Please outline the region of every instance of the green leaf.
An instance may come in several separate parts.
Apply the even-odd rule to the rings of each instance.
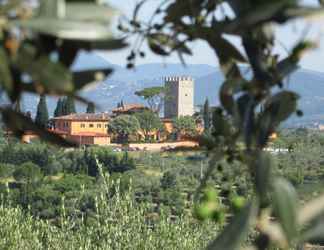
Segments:
[[[65,19],[77,21],[105,23],[106,25],[111,22],[114,17],[118,12],[114,9],[106,4],[85,3],[76,2],[74,3],[68,3],[66,4],[66,8]],[[52,1],[54,0],[49,0]]]
[[[114,71],[111,69],[105,69],[101,70],[91,70],[76,72],[73,73],[73,81],[75,90],[79,90],[83,88],[85,86],[89,84],[95,84],[99,83],[103,81],[107,78],[107,76],[111,74]]]
[[[295,7],[286,8],[288,9],[284,10],[282,15],[286,17],[284,18],[290,19],[302,17],[314,16],[321,15],[324,13],[324,8],[313,7],[301,6],[293,6]]]
[[[74,21],[61,19],[57,19],[41,18],[42,17],[24,21],[12,21],[11,23],[12,25],[21,27],[26,29],[30,29],[38,33],[43,34],[50,35],[58,38],[70,40],[90,41],[105,40],[112,39],[113,37],[112,33],[107,27],[107,25],[94,22],[88,22]]]
[[[162,33],[155,33],[149,35],[148,40],[149,46],[153,52],[160,55],[165,56],[169,55],[172,51],[177,51],[182,53],[191,55],[192,53],[188,47],[184,43],[180,41],[176,38]]]
[[[318,197],[311,201],[307,202],[305,206],[299,211],[298,220],[300,225],[303,225],[315,219],[323,213],[324,209],[324,195],[320,195],[322,196]]]
[[[53,62],[46,56],[36,57],[36,48],[31,45],[24,45],[20,50],[17,57],[16,62],[17,65],[21,71],[30,75],[35,85],[35,87],[40,89],[40,92],[46,90],[51,93],[51,92],[55,93],[59,92],[64,93],[72,93],[75,89],[72,80],[72,75],[68,69],[58,62],[57,63]]]
[[[212,118],[213,129],[213,133],[212,133],[214,137],[221,136],[225,136],[225,137],[230,135],[230,125],[228,121],[226,119],[223,114],[222,109],[218,108],[216,108],[213,113]]]
[[[81,45],[80,48],[86,49],[89,50],[106,50],[104,51],[111,50],[115,50],[124,48],[128,46],[128,43],[125,42],[125,39],[107,39],[109,40],[93,41],[82,43],[85,45]]]
[[[180,20],[182,17],[193,14],[192,13],[192,8],[191,3],[190,3],[186,1],[177,1],[171,4],[170,4],[166,10],[167,15],[164,17],[165,22],[171,22]]]
[[[96,41],[112,39],[113,36],[108,27],[116,12],[110,7],[106,5],[101,5],[94,3],[79,2],[67,3],[63,0],[44,0],[40,2],[39,15],[29,20],[15,21],[10,22],[11,25],[17,25],[23,28],[32,30],[39,33],[48,35],[63,39],[85,41]]]
[[[256,202],[252,202],[243,209],[235,216],[232,220],[225,228],[219,236],[207,246],[206,250],[233,250],[238,249],[241,243],[244,239],[248,233],[250,227],[254,222],[257,212],[257,207]]]
[[[267,1],[250,8],[247,10],[243,11],[241,15],[233,20],[234,21],[224,23],[223,31],[226,33],[232,34],[245,32],[254,26],[259,25],[274,19],[278,13],[284,9],[291,4],[291,0],[283,0],[281,1],[269,2]]]
[[[316,241],[323,242],[324,238],[324,222],[323,220],[319,218],[319,221],[315,221],[317,222],[311,224],[307,229],[303,231],[302,235],[300,240],[301,240],[304,242],[308,242],[312,241],[312,242]]]
[[[227,79],[222,85],[219,92],[219,98],[222,105],[229,114],[233,114],[235,105],[234,97],[233,96],[240,90],[242,81],[238,80],[240,79],[229,78],[231,79]]]
[[[8,128],[18,137],[22,136],[23,135],[25,131],[32,131],[41,138],[46,141],[60,146],[67,147],[73,147],[78,146],[74,143],[66,140],[60,136],[55,134],[36,124],[28,117],[24,115],[9,108],[1,108],[0,111],[2,115],[3,120]]]
[[[299,97],[296,93],[289,91],[281,91],[273,96],[264,104],[264,108],[263,112],[259,115],[257,128],[258,127],[257,137],[258,141],[258,145],[261,147],[265,146],[268,140],[269,135],[273,132],[279,124],[287,119],[296,111],[297,107],[297,101]]]
[[[290,242],[295,239],[298,235],[298,224],[297,219],[298,201],[296,192],[293,186],[285,180],[280,178],[276,180],[273,184],[273,206],[275,214],[277,215],[282,228],[284,232],[288,242]]]
[[[234,114],[237,126],[243,131],[245,142],[248,149],[249,149],[252,142],[255,137],[255,116],[254,109],[256,105],[256,103],[255,99],[252,95],[248,94],[245,94],[240,97],[237,100],[235,104],[235,112]]]
[[[148,43],[151,50],[156,54],[162,56],[168,56],[169,54],[170,53],[166,51],[156,40],[152,39],[148,39]]]
[[[271,173],[272,165],[272,161],[271,157],[268,153],[261,151],[257,152],[257,156],[252,164],[253,170],[252,170],[255,174],[255,187],[261,201],[261,203],[267,202],[269,188],[270,188]]]
[[[227,63],[230,60],[234,60],[234,61],[246,63],[247,61],[243,55],[241,53],[234,45],[224,38],[220,36],[216,36],[218,37],[213,37],[211,41],[209,42],[211,45],[215,50],[219,58],[221,64]]]

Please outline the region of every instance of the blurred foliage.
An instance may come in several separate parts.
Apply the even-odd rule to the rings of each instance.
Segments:
[[[162,1],[148,22],[139,20],[139,14],[147,0],[138,1],[132,18],[123,22],[118,27],[127,35],[134,35],[138,37],[129,57],[128,67],[133,67],[138,56],[144,56],[142,49],[143,42],[147,41],[149,47],[154,53],[166,57],[175,52],[185,64],[184,55],[191,55],[190,42],[197,40],[203,40],[212,48],[216,55],[225,78],[219,93],[220,106],[213,111],[211,135],[201,139],[201,144],[207,148],[210,158],[208,167],[201,176],[200,184],[194,198],[199,211],[205,211],[216,204],[214,197],[206,197],[203,193],[215,169],[221,170],[223,161],[232,166],[238,163],[240,172],[242,168],[246,168],[254,185],[254,191],[245,202],[230,197],[229,190],[225,193],[235,208],[245,206],[237,211],[216,239],[210,242],[206,249],[239,249],[252,227],[256,232],[255,240],[251,244],[253,249],[270,249],[274,247],[285,249],[296,247],[311,239],[323,237],[323,222],[320,218],[324,208],[323,197],[310,201],[304,207],[300,206],[293,186],[287,181],[272,174],[273,164],[272,157],[263,149],[269,145],[269,136],[293,113],[301,114],[297,109],[298,94],[284,88],[284,80],[298,68],[298,64],[304,52],[315,47],[314,43],[302,39],[287,51],[287,55],[281,58],[274,49],[278,41],[272,25],[284,25],[292,20],[322,13],[324,9],[320,6],[305,6],[302,1],[292,0],[267,1],[263,0],[222,0],[218,1],[198,0],[189,1],[171,0]],[[87,102],[76,93],[88,83],[99,81],[111,73],[111,69],[85,71],[71,73],[69,69],[80,49],[90,50],[97,49],[117,49],[125,46],[123,40],[113,38],[108,28],[113,14],[112,8],[97,1],[41,0],[39,5],[30,5],[28,1],[1,1],[1,36],[0,61],[1,89],[11,101],[11,105],[0,108],[3,120],[15,135],[21,136],[25,130],[32,130],[49,141],[66,146],[72,145],[35,124],[18,109],[22,93],[26,92],[55,95],[64,95],[83,102]],[[111,231],[110,227],[104,227],[93,234],[96,240],[90,244],[102,244]],[[137,124],[131,129],[127,128],[122,139],[126,141],[131,132],[139,129],[138,121],[124,119],[121,124]],[[123,248],[135,244],[132,236],[119,241],[110,241],[116,244],[113,248]],[[117,219],[106,214],[98,219],[91,218],[100,225],[116,225],[106,219]],[[129,221],[120,224],[123,231],[117,235],[126,235],[125,228],[130,229],[129,234],[142,229],[137,227],[129,227]],[[30,201],[28,184],[22,194],[23,201]],[[174,194],[166,190],[160,195],[178,201]],[[240,41],[242,46],[238,48],[227,36],[234,36]],[[243,74],[241,65],[246,66],[251,73],[250,78]],[[63,216],[61,227],[66,228],[64,217],[65,212],[64,203],[60,212]],[[231,186],[232,178],[222,179],[222,184]],[[98,207],[98,211],[112,212],[106,206]],[[182,202],[175,202],[172,207],[180,207]],[[133,210],[125,210],[128,218]],[[141,240],[142,244],[149,244],[149,241]],[[5,223],[16,227],[17,223]],[[46,211],[47,216],[54,211]],[[272,91],[277,87],[280,91]]]
[[[1,1],[0,6],[0,59],[1,63],[0,76],[0,94],[9,98],[10,105],[0,107],[0,111],[7,126],[15,135],[21,136],[25,130],[33,131],[44,139],[65,146],[73,146],[73,144],[65,141],[43,128],[42,124],[35,124],[14,108],[20,101],[23,93],[33,93],[43,95],[64,95],[82,102],[89,103],[77,94],[87,84],[101,81],[112,72],[112,69],[96,69],[78,72],[71,72],[70,68],[80,50],[113,50],[125,47],[125,40],[114,38],[109,28],[116,13],[108,4],[90,0],[77,1],[65,0],[50,0],[28,1],[18,1]]]
[[[201,145],[207,147],[210,157],[210,163],[197,191],[195,200],[201,211],[209,208],[213,204],[203,200],[202,193],[207,184],[212,172],[224,159],[228,162],[239,162],[241,166],[246,166],[254,183],[254,196],[227,225],[222,232],[206,249],[237,249],[242,247],[242,241],[252,227],[259,233],[252,247],[259,249],[271,249],[271,247],[288,248],[303,244],[304,240],[302,229],[305,224],[320,214],[324,205],[315,201],[310,203],[304,208],[299,208],[294,189],[286,180],[276,178],[273,174],[273,159],[264,149],[268,146],[270,135],[277,130],[278,126],[294,113],[301,114],[297,109],[298,94],[284,88],[284,80],[298,68],[298,64],[304,52],[315,47],[314,43],[303,39],[299,40],[283,57],[276,53],[277,40],[274,25],[284,25],[295,19],[301,19],[314,14],[322,14],[323,10],[321,0],[317,6],[306,6],[300,1],[291,0],[269,1],[258,0],[184,1],[164,1],[154,10],[149,22],[140,20],[140,13],[148,0],[139,1],[134,11],[133,17],[119,25],[120,30],[141,37],[148,45],[153,52],[164,57],[176,52],[184,63],[184,55],[191,55],[190,42],[203,39],[213,50],[218,60],[225,79],[219,91],[220,106],[213,111],[211,137],[208,132],[200,140]],[[129,59],[130,66],[135,65],[137,56],[141,56],[142,43],[135,43]],[[242,44],[239,48],[228,36],[234,36]],[[251,74],[245,75],[241,66],[245,66]],[[272,213],[276,220],[271,219]],[[206,204],[202,208],[199,204]],[[310,210],[314,213],[307,214]]]

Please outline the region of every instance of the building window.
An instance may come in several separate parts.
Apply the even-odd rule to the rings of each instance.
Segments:
[[[108,124],[105,124],[105,128],[108,128]]]
[[[97,124],[97,128],[101,128],[101,124]]]
[[[93,124],[89,124],[89,127],[92,128],[95,126]]]
[[[81,129],[82,128],[85,128],[85,124],[80,124]]]

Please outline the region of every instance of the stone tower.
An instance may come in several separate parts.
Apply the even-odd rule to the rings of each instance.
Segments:
[[[166,92],[164,110],[164,118],[171,118],[183,116],[192,116],[194,113],[194,82],[193,78],[185,76],[187,77],[167,77],[164,79],[165,81]]]

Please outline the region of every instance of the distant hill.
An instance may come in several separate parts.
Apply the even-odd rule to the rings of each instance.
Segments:
[[[94,53],[81,53],[78,58],[72,69],[78,71],[84,69],[111,67],[116,71],[106,80],[92,89],[83,91],[82,95],[90,100],[95,101],[104,111],[111,110],[121,100],[127,103],[137,102],[141,102],[141,99],[134,95],[134,91],[151,86],[158,86],[163,84],[162,77],[176,75],[185,75],[192,76],[195,80],[195,105],[202,105],[207,96],[213,105],[218,104],[218,91],[224,79],[219,69],[208,65],[188,65],[185,67],[180,64],[163,64],[157,63],[140,65],[134,70],[128,70],[118,65],[111,64],[104,58]],[[324,73],[301,69],[292,75],[286,80],[285,87],[295,91],[302,96],[299,104],[299,108],[304,111],[305,116],[301,118],[292,118],[288,124],[301,125],[317,122],[324,122]],[[35,110],[38,98],[29,95],[24,98],[23,109],[35,112]],[[51,114],[56,104],[56,98],[49,98],[48,103]],[[78,105],[78,111],[84,111],[85,107]]]

